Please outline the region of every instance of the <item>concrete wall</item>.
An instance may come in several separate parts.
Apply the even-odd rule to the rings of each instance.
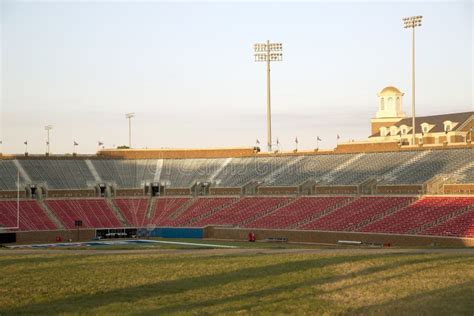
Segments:
[[[73,241],[86,241],[91,240],[95,235],[95,229],[80,229],[79,232],[79,240],[77,238],[77,230],[63,230],[45,231],[23,232],[18,232],[16,237],[17,243],[27,244],[32,243],[47,243],[56,242],[56,238],[58,235],[61,239],[61,241],[68,241],[70,238]]]
[[[257,241],[277,237],[287,238],[289,242],[302,242],[317,243],[336,244],[339,240],[360,241],[366,243],[386,244],[390,243],[393,246],[411,247],[414,246],[431,246],[435,244],[438,246],[457,247],[474,246],[474,238],[468,238],[436,237],[426,236],[404,235],[378,234],[343,232],[302,231],[300,230],[279,230],[223,228],[215,226],[215,227],[205,227],[205,238],[239,240],[247,240],[249,231],[255,233]]]
[[[65,190],[51,189],[47,191],[47,196],[50,198],[71,197],[93,197],[97,196],[96,190],[92,189],[79,189]]]

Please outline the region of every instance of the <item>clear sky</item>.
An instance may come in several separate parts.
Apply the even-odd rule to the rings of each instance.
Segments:
[[[28,140],[29,153],[45,153],[45,125],[53,124],[51,147],[53,153],[71,153],[75,139],[80,153],[94,153],[97,149],[97,140],[104,141],[107,147],[128,143],[128,127],[125,112],[136,112],[133,124],[133,142],[135,148],[254,146],[256,137],[266,145],[266,79],[264,63],[255,63],[253,59],[253,43],[268,40],[284,44],[284,61],[272,65],[273,136],[279,138],[282,150],[293,150],[296,135],[301,149],[314,148],[317,135],[323,139],[319,147],[330,148],[335,147],[337,134],[341,134],[341,140],[364,139],[369,135],[369,120],[377,110],[377,92],[387,85],[395,85],[405,93],[404,110],[410,116],[411,82],[411,35],[403,28],[402,17],[423,14],[423,26],[417,30],[417,114],[424,115],[473,110],[473,1],[399,2],[278,2],[208,3],[60,1],[55,2],[0,0],[1,42],[1,135],[4,153],[19,153],[24,151],[23,141]]]

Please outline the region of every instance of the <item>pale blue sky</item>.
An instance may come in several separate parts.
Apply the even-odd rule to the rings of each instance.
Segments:
[[[108,146],[126,144],[129,139],[125,112],[136,112],[136,118],[133,123],[134,147],[212,147],[253,146],[257,137],[264,146],[266,142],[266,122],[265,65],[253,61],[252,43],[270,40],[284,44],[284,61],[272,65],[273,136],[279,138],[283,150],[293,149],[295,136],[299,136],[299,148],[314,148],[316,136],[322,137],[321,148],[333,148],[336,142],[336,133],[343,139],[365,139],[369,134],[369,120],[376,112],[378,91],[388,85],[395,85],[405,92],[404,110],[410,116],[411,82],[411,39],[409,31],[403,29],[402,17],[423,14],[423,26],[417,30],[417,113],[423,115],[473,110],[473,1],[419,2],[342,2],[208,3],[60,1],[54,2],[1,0],[1,136],[4,153],[24,152],[23,141],[28,140],[30,153],[45,153],[45,125],[53,124],[52,153],[71,152],[74,138],[80,145],[77,150],[82,153],[94,153],[99,139]]]

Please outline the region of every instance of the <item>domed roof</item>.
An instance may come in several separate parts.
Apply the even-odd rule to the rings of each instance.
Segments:
[[[381,90],[379,94],[380,96],[391,95],[399,95],[403,94],[399,89],[393,86],[387,86]]]

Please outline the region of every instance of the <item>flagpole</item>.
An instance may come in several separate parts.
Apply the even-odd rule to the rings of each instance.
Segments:
[[[20,216],[19,212],[20,206],[19,208],[20,187],[20,173],[18,168],[17,171],[17,229],[21,228],[20,227]]]

